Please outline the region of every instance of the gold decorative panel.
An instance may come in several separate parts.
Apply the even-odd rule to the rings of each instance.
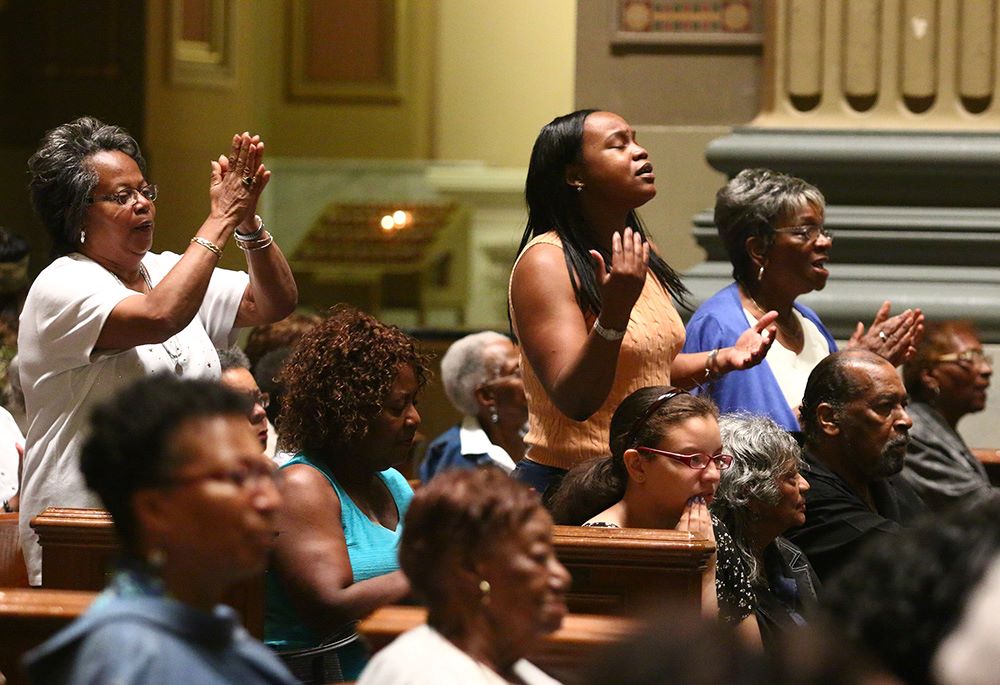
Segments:
[[[761,0],[690,0],[686,1],[662,0],[618,0],[613,9],[612,25],[613,33],[612,44],[619,46],[659,44],[684,45],[752,45],[761,43],[763,25]]]

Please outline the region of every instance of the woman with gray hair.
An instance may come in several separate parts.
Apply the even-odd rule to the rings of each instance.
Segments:
[[[800,296],[825,287],[829,273],[826,267],[833,242],[831,230],[825,225],[825,198],[817,188],[801,179],[766,169],[744,169],[717,192],[714,218],[718,233],[733,265],[734,282],[704,302],[693,315],[686,329],[685,354],[720,349],[731,345],[748,326],[753,326],[771,311],[777,312],[777,337],[762,363],[741,373],[724,375],[710,382],[707,390],[722,413],[741,410],[768,415],[788,431],[798,431],[797,411],[810,371],[819,361],[838,349],[833,338],[814,311],[796,301]],[[860,321],[847,346],[868,348],[898,366],[911,354],[923,320],[919,310],[909,310],[890,318],[890,302],[885,301],[866,332]]]
[[[804,524],[806,506],[804,495],[810,485],[799,471],[802,465],[799,446],[792,437],[772,420],[763,416],[739,413],[721,416],[719,426],[724,449],[733,456],[732,467],[723,472],[711,509],[726,525],[748,572],[756,598],[754,609],[765,647],[773,645],[782,632],[804,624],[815,606],[819,581],[803,552],[781,536],[787,529]]]
[[[123,129],[87,116],[49,130],[29,162],[31,203],[50,234],[57,258],[38,275],[27,296],[19,330],[20,371],[28,422],[22,486],[20,530],[31,583],[41,583],[41,554],[29,520],[48,506],[88,507],[100,504],[83,483],[77,464],[88,417],[94,406],[136,380],[163,371],[183,378],[220,378],[217,348],[231,345],[235,328],[273,322],[292,312],[298,291],[286,260],[254,211],[271,174],[262,163],[263,145],[258,137],[244,133],[233,136],[229,155],[211,162],[209,214],[180,254],[151,252],[156,223],[158,188],[146,175],[146,164],[137,142]],[[246,273],[216,268],[226,245],[233,237],[246,256]]]
[[[441,360],[441,378],[445,392],[454,407],[463,414],[462,421],[431,442],[419,470],[421,481],[425,483],[438,473],[451,468],[474,468],[480,466],[496,466],[509,473],[522,458],[525,450],[523,440],[527,418],[527,406],[518,352],[509,338],[492,330],[464,336],[451,345]]]

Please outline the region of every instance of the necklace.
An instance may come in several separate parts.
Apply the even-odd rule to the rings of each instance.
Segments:
[[[780,314],[779,318],[775,320],[775,323],[781,331],[790,339],[797,339],[802,333],[801,326],[794,326],[790,328],[788,324],[783,324],[780,319]],[[746,288],[741,287],[742,291],[758,311],[761,317],[769,311],[759,304]],[[793,312],[792,317],[792,323],[798,324]]]
[[[180,344],[171,337],[167,340],[163,341],[161,345],[173,364],[175,374],[182,375],[184,370],[182,362],[184,355],[184,351]],[[139,271],[148,292],[152,291],[153,288],[149,274],[144,264],[139,263]],[[123,287],[127,287],[118,275],[113,272],[109,271]]]

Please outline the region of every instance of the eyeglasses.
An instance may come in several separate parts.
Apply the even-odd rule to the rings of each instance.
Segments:
[[[253,463],[229,470],[169,479],[164,487],[183,487],[206,481],[212,481],[229,483],[242,490],[250,491],[258,489],[265,481],[269,481],[275,485],[279,485],[284,473],[271,464]]]
[[[247,393],[247,397],[251,402],[251,409],[253,405],[259,405],[265,410],[269,407],[270,401],[269,393],[258,391]]]
[[[993,364],[993,359],[992,355],[985,354],[981,349],[970,349],[960,352],[944,354],[932,359],[931,361],[942,363],[954,362],[964,367],[970,367],[980,363],[984,363],[992,368]]]
[[[626,446],[631,444],[635,439],[638,433],[658,410],[670,400],[682,394],[689,394],[684,390],[676,388],[672,388],[652,402],[643,414],[635,421],[626,435],[624,443]]]
[[[158,192],[156,184],[148,184],[139,189],[131,188],[124,188],[115,193],[96,197],[97,198],[88,198],[88,205],[98,201],[114,202],[122,206],[127,206],[140,195],[150,202],[156,202]]]
[[[833,238],[833,231],[824,224],[811,224],[799,226],[776,228],[773,229],[775,233],[782,233],[792,235],[803,242],[807,242],[811,243],[816,241],[820,235],[829,238]]]
[[[719,471],[723,471],[731,467],[734,457],[727,454],[710,455],[702,453],[698,453],[687,455],[641,446],[634,448],[638,451],[664,456],[676,461],[686,464],[689,468],[697,470],[704,470],[710,463],[714,463]]]

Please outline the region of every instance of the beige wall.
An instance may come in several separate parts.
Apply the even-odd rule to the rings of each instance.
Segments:
[[[263,135],[269,156],[329,158],[481,160],[491,165],[526,166],[533,140],[542,124],[573,107],[576,4],[571,0],[505,0],[409,0],[406,29],[409,46],[407,89],[401,103],[379,104],[289,101],[285,91],[289,44],[287,29],[289,3],[269,0],[235,0],[236,55],[234,85],[223,90],[174,85],[167,76],[168,0],[150,0],[147,18],[146,153],[163,198],[158,223],[157,249],[181,250],[208,212],[208,161],[225,152],[231,134],[247,128]],[[228,250],[223,263],[232,266],[242,262],[235,250]]]
[[[526,166],[535,137],[544,123],[573,109],[574,86],[576,2],[569,0],[439,0],[439,41],[435,68],[437,85],[434,122],[434,158],[451,160],[472,159],[500,166]]]
[[[209,206],[208,186],[211,160],[228,152],[228,143],[234,133],[247,129],[261,132],[264,109],[254,86],[257,44],[254,33],[254,3],[236,1],[235,26],[236,30],[235,79],[233,87],[220,90],[173,85],[167,75],[169,4],[166,0],[152,0],[148,3],[146,57],[146,131],[144,152],[150,165],[149,175],[159,185],[156,250],[184,251],[188,240],[208,214]]]
[[[658,196],[639,211],[665,258],[677,269],[687,269],[705,258],[691,235],[693,214],[714,204],[714,194],[725,181],[724,175],[712,169],[704,159],[708,142],[729,132],[731,126],[749,122],[758,112],[758,90],[761,79],[761,56],[758,48],[706,48],[648,46],[636,51],[613,50],[610,43],[613,0],[582,0],[578,3],[576,60],[576,107],[606,108],[620,114],[636,127],[639,141],[646,146],[657,173]]]

